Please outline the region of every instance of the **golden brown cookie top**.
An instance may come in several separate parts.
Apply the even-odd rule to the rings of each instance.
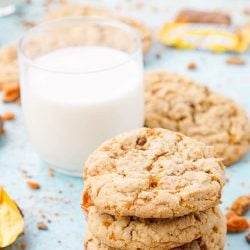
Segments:
[[[192,212],[201,211],[220,203],[221,190],[224,184],[224,168],[219,159],[215,157],[213,149],[202,143],[178,133],[163,129],[158,128],[154,129],[146,128],[141,128],[115,137],[107,141],[98,148],[89,158],[85,165],[84,171],[85,183],[85,189],[83,197],[83,206],[87,209],[90,205],[95,205],[100,212],[123,216],[135,216],[147,218],[167,218],[183,216]]]

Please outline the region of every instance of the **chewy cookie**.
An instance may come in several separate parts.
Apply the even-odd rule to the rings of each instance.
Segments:
[[[145,125],[148,127],[158,127],[165,128],[180,132],[188,136],[195,138],[208,144],[214,146],[216,152],[218,156],[224,159],[224,164],[229,165],[238,160],[246,153],[249,147],[250,137],[250,125],[246,114],[234,101],[215,93],[207,88],[177,74],[161,71],[150,72],[145,74],[145,106],[146,110]]]
[[[226,230],[225,226],[225,222],[222,217],[222,221],[216,225],[213,229],[206,232],[206,236],[201,237],[191,242],[178,247],[171,249],[174,250],[222,250],[224,249],[225,237]],[[85,241],[85,250],[117,250],[119,249],[113,248],[104,244],[96,238],[94,237],[90,231],[88,231],[87,234]],[[143,250],[141,249],[136,249],[139,250]],[[168,249],[163,249],[166,250]]]
[[[140,249],[149,250],[171,249],[193,241],[207,234],[208,231],[212,231],[212,229],[217,227],[224,222],[222,213],[220,212],[219,208],[215,207],[202,212],[198,212],[177,218],[169,219],[143,219],[136,217],[117,217],[107,214],[100,214],[95,207],[90,207],[88,215],[88,226],[94,237],[101,240],[105,244],[112,247],[120,249],[128,249],[135,250]]]
[[[135,216],[143,218],[166,218],[179,217],[191,213],[199,211],[203,211],[220,203],[221,190],[224,184],[224,167],[218,158],[216,158],[212,148],[191,138],[185,136],[179,133],[159,128],[152,129],[148,128],[141,128],[115,137],[102,144],[89,158],[85,165],[84,171],[85,183],[83,198],[83,208],[87,209],[92,205],[96,206],[100,213],[106,213],[117,216]]]
[[[65,17],[84,16],[92,16],[109,18],[114,19],[121,21],[137,30],[142,40],[143,53],[147,53],[148,52],[152,44],[152,37],[151,32],[148,27],[143,24],[143,23],[139,21],[134,19],[121,16],[120,16],[109,10],[102,8],[77,4],[73,5],[65,5],[58,9],[49,13],[47,17],[48,20],[51,20]]]

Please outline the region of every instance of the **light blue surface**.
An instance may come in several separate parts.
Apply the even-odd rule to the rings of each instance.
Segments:
[[[67,250],[83,249],[84,225],[84,217],[80,207],[83,182],[80,178],[71,178],[57,173],[54,178],[48,177],[48,169],[41,162],[29,143],[23,124],[19,106],[12,104],[4,105],[0,103],[0,114],[6,111],[13,111],[17,116],[15,121],[6,122],[6,135],[0,139],[0,182],[17,202],[24,213],[26,226],[25,235],[19,238],[15,244],[7,249],[12,250],[18,250],[21,242],[26,241],[28,250],[54,250],[58,249]],[[230,66],[225,63],[226,58],[230,56],[229,54],[213,54],[208,52],[194,51],[179,51],[165,47],[155,43],[153,48],[145,60],[146,69],[166,69],[186,74],[193,78],[198,80],[223,94],[237,100],[250,114],[250,66],[249,51],[241,57],[248,63],[244,66]],[[88,1],[94,4],[100,4],[109,6],[117,9],[125,14],[139,18],[153,28],[159,27],[165,20],[170,20],[178,9],[184,7],[191,7],[226,10],[230,12],[237,23],[245,21],[247,17],[242,15],[243,8],[250,4],[248,0],[201,1],[197,0],[188,1],[152,0],[144,1],[144,5],[140,7],[139,1],[107,1]],[[21,18],[37,21],[45,9],[41,8],[43,1],[34,0],[32,5],[22,5],[19,9],[18,14],[0,19],[0,45],[14,40],[21,36],[25,29],[22,25]],[[228,181],[224,190],[223,198],[223,209],[230,206],[233,200],[240,195],[250,193],[250,155],[226,170]],[[250,249],[244,238],[244,234],[228,235],[227,250],[245,250]],[[41,190],[37,191],[30,190],[26,185],[27,175],[25,178],[24,170],[35,180],[41,184]],[[49,231],[38,231],[36,223],[43,220],[48,226]],[[189,71],[186,66],[191,61],[197,63],[198,69],[194,71]],[[158,61],[155,55],[160,52],[163,56]],[[42,218],[42,214],[46,216],[46,219]]]

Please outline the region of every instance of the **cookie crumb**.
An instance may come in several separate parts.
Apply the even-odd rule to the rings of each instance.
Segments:
[[[3,114],[2,117],[4,120],[14,120],[15,118],[15,114],[11,112],[7,112]]]
[[[23,250],[25,250],[27,247],[26,243],[24,242],[23,241],[20,245],[20,248]]]
[[[48,230],[48,229],[47,225],[43,222],[38,222],[37,224],[37,228],[40,230]]]
[[[48,168],[48,176],[50,177],[54,177],[54,170],[50,168]]]
[[[197,65],[193,62],[190,62],[187,66],[187,67],[189,70],[193,70],[197,69]]]
[[[248,244],[250,244],[250,233],[248,233],[245,237]]]
[[[241,196],[234,201],[232,206],[232,210],[238,215],[240,215],[240,216],[245,214],[250,208],[250,195],[245,195],[247,196]]]
[[[25,20],[22,21],[23,26],[25,26],[27,28],[31,28],[35,26],[36,24],[37,26],[37,23],[33,21]]]
[[[155,57],[156,55],[156,59],[159,59],[157,60],[161,59],[162,55],[160,53],[156,53]]]
[[[37,190],[41,188],[40,184],[36,182],[32,181],[27,181],[28,188],[29,187],[32,189]]]
[[[238,57],[231,57],[227,59],[226,62],[227,64],[236,65],[244,65],[245,63],[246,62],[242,59]]]

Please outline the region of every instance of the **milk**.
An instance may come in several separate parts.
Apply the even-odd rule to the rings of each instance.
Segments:
[[[25,121],[31,141],[43,160],[50,164],[50,166],[73,175],[81,175],[83,165],[90,153],[98,147],[101,143],[117,134],[143,126],[144,118],[144,109],[142,71],[141,66],[126,53],[106,47],[84,46],[70,47],[54,51],[35,59],[35,67],[27,67],[25,77],[21,77],[22,103]]]

